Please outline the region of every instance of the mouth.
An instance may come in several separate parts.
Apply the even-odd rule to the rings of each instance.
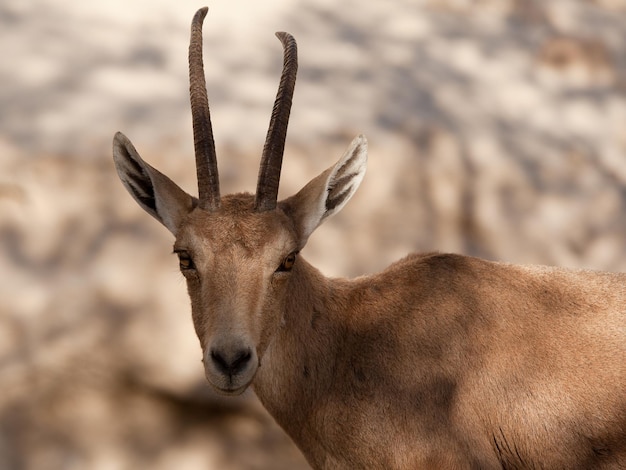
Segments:
[[[210,385],[214,388],[215,391],[222,395],[229,396],[236,396],[240,395],[248,388],[249,384],[247,382],[245,385],[237,387],[233,386],[223,387],[224,386],[219,386],[213,383],[209,380]]]
[[[214,390],[221,395],[230,396],[237,396],[243,394],[250,385],[253,379],[256,374],[254,374],[250,377],[235,376],[220,374],[215,374],[213,370],[205,370],[205,378]]]

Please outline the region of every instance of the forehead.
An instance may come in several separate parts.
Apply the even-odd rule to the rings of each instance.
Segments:
[[[268,246],[276,246],[277,250],[292,249],[290,245],[295,244],[295,233],[291,221],[280,209],[262,212],[254,212],[254,196],[247,194],[237,194],[222,197],[220,210],[212,212],[197,208],[190,213],[180,230],[175,245],[181,247],[189,249],[200,246],[207,246],[215,250],[221,250],[231,247],[237,247],[242,249],[248,254],[259,251]]]

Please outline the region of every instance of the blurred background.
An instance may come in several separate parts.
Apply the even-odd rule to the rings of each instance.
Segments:
[[[292,1],[214,0],[205,23],[205,65],[223,192],[254,190],[259,158],[281,68],[281,46],[272,33],[289,30],[299,42],[300,65],[280,192],[287,197],[336,160],[355,134],[366,133],[370,143],[369,173],[351,203],[313,235],[303,255],[330,276],[352,276],[374,272],[410,251],[452,251],[514,263],[537,263],[615,271],[626,270],[626,0],[390,0],[298,0]],[[118,181],[111,161],[111,138],[118,129],[128,134],[144,157],[190,192],[196,192],[186,64],[189,23],[199,1],[135,0],[131,1],[3,0],[0,4],[0,447],[0,470],[130,469],[305,469],[307,464],[250,393],[234,400],[214,396],[205,383],[184,283],[171,252],[172,236],[137,206]]]

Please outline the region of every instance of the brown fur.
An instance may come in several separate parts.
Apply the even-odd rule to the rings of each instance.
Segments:
[[[220,197],[216,171],[199,183],[201,193],[211,193],[199,201],[141,159],[131,142],[119,132],[114,139],[114,160],[122,182],[139,204],[176,236],[175,246],[191,299],[193,320],[202,349],[206,378],[219,392],[236,395],[252,385],[261,401],[301,449],[315,469],[626,469],[626,275],[533,266],[513,266],[460,255],[434,253],[408,256],[377,275],[350,280],[328,279],[297,255],[315,229],[349,200],[364,176],[367,155],[365,137],[357,136],[337,164],[320,174],[295,195],[277,204],[273,196],[256,205],[254,195],[242,194]],[[281,165],[259,179],[261,188],[270,180],[276,190]],[[202,8],[196,16],[191,45],[202,46],[197,27],[207,10]],[[286,132],[286,117],[280,121]]]
[[[269,352],[273,364],[260,368],[254,387],[264,404],[301,447],[315,468],[623,468],[626,462],[626,275],[505,265],[457,255],[431,254],[409,256],[376,276],[332,283],[300,259],[290,299],[312,297],[307,309],[288,305],[286,323]]]
[[[261,365],[251,383],[264,405],[300,447],[314,468],[481,468],[624,468],[626,457],[626,275],[496,263],[465,256],[433,253],[406,257],[378,275],[351,280],[327,279],[300,257],[291,273],[277,280],[266,280],[283,256],[299,244],[284,203],[278,211],[253,213],[251,195],[225,196],[222,207],[216,214],[194,209],[179,227],[175,248],[191,251],[200,275],[188,279],[194,322],[206,358],[211,338],[224,333],[242,335],[254,342]]]

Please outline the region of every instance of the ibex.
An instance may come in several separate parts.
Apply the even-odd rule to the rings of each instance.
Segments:
[[[291,34],[276,33],[284,48],[283,71],[262,155],[256,192],[221,196],[202,60],[202,24],[207,11],[204,7],[193,17],[189,50],[190,90],[199,197],[192,197],[141,158],[129,140],[119,132],[114,136],[113,157],[121,180],[136,202],[175,235],[174,248],[190,294],[193,322],[201,345],[206,379],[217,391],[234,396],[252,386],[263,404],[296,443],[314,468],[377,469],[626,469],[626,275],[536,266],[516,266],[461,255],[433,253],[409,255],[380,273],[351,280],[326,278],[299,255],[315,228],[347,203],[365,175],[367,142],[362,135],[355,138],[339,161],[290,197],[277,202],[279,179],[297,66],[296,43]]]

